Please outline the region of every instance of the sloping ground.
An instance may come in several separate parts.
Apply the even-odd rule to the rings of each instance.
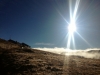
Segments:
[[[5,40],[0,38],[0,48],[7,49],[18,48],[16,49],[20,48],[18,49],[22,48],[27,49],[25,48],[30,49],[31,47],[25,43],[22,42],[21,44],[20,42],[9,39],[10,40]]]
[[[15,48],[19,48],[21,47],[17,44],[16,44],[9,42],[6,40],[0,38],[0,47],[4,49],[8,49]]]
[[[100,75],[100,59],[90,59],[74,56],[68,56],[60,55],[48,52],[38,50],[24,49],[12,49],[8,50],[0,48],[0,75]]]

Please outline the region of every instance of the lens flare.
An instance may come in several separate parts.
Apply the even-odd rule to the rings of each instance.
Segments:
[[[69,33],[73,34],[76,30],[76,25],[72,23],[72,24],[69,25],[68,28]]]
[[[74,35],[74,31],[75,33],[77,28],[76,27],[76,19],[77,11],[79,6],[80,0],[76,0],[74,11],[72,9],[72,1],[74,0],[69,0],[69,4],[70,16],[70,22],[68,26],[68,37],[67,48],[70,49],[71,43],[72,40],[74,48],[75,50],[75,44]],[[72,11],[73,11],[73,12],[72,13]]]
[[[68,27],[66,27],[68,31],[68,33],[65,38],[67,38],[67,47],[66,47],[67,48],[66,51],[70,50],[73,47],[73,49],[76,49],[76,45],[75,45],[74,33],[76,33],[84,42],[89,45],[89,47],[93,47],[86,41],[86,39],[83,38],[77,31],[77,25],[76,25],[77,23],[76,22],[78,18],[77,12],[78,12],[79,5],[81,0],[69,0],[69,12],[70,14],[69,15],[70,15],[70,22],[67,21],[66,18],[61,13],[59,10],[57,10],[59,14],[64,19],[64,21],[66,21],[66,23],[68,24]],[[74,5],[74,8],[73,8],[73,5]],[[75,9],[73,10],[73,9]],[[75,5],[74,4],[75,4]]]
[[[69,64],[70,60],[69,62],[70,59],[69,58],[70,55],[73,55],[73,52],[69,52],[73,50],[70,49],[73,47],[74,50],[73,51],[77,50],[76,49],[75,41],[74,37],[74,33],[76,33],[84,42],[90,46],[92,46],[86,41],[87,40],[83,38],[77,31],[77,24],[76,26],[77,23],[76,22],[78,17],[77,14],[78,9],[80,2],[80,0],[69,0],[69,8],[70,18],[70,22],[67,21],[61,14],[60,12],[60,14],[66,22],[68,24],[68,28],[67,41],[67,47],[65,56],[64,61],[64,63],[63,70],[68,69],[70,67]],[[74,11],[73,9],[72,11],[73,7],[74,6],[72,6],[75,1]],[[78,64],[76,61],[77,65],[78,65]],[[68,75],[68,72],[67,73]]]

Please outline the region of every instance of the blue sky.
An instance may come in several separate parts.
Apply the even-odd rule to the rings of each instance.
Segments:
[[[53,47],[65,48],[67,47],[68,37],[66,37],[68,33],[67,27],[68,25],[67,21],[70,22],[69,1],[70,0],[28,0],[30,1],[26,0],[0,0],[0,38],[6,39],[7,40],[11,38],[12,39],[20,42],[24,42],[28,44],[33,48],[40,47],[55,48]],[[77,14],[76,27],[77,25],[77,32],[92,46],[90,46],[75,33],[74,36],[75,41],[76,49],[80,49],[95,48],[100,48],[100,10],[100,1],[98,0],[80,0],[79,8]],[[72,8],[74,11],[75,0],[74,1],[72,0]],[[72,50],[73,49],[73,45],[71,45]],[[66,19],[66,22],[65,20],[63,19]]]

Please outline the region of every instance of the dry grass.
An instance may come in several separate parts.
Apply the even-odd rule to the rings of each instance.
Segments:
[[[2,39],[0,39],[0,47],[4,49],[10,49],[15,48],[19,48],[19,45],[17,44],[12,43]]]
[[[23,49],[12,49],[8,50],[0,48],[0,75],[28,75],[100,75],[100,60],[98,59],[90,59],[74,56],[65,56],[52,53],[48,52],[41,51],[37,50]]]
[[[100,75],[100,59],[93,59],[85,58],[77,56],[66,56],[52,53],[38,50],[32,49],[21,49],[19,45],[8,42],[5,40],[0,39],[0,75]]]

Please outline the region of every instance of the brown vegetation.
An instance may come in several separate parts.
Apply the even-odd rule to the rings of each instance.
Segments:
[[[38,50],[32,49],[26,49],[14,48],[8,49],[0,48],[0,75],[100,75],[100,59],[92,59],[86,58],[75,56],[66,56],[52,53]]]
[[[9,39],[10,40],[5,40],[0,38],[0,47],[4,49],[10,49],[15,48],[19,49],[17,48],[23,48],[21,47],[26,48],[30,48],[30,46],[24,43],[22,43]]]

